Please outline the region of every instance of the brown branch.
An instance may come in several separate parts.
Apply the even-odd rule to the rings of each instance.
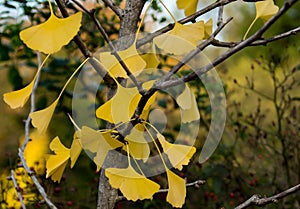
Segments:
[[[193,14],[182,19],[178,21],[179,23],[184,24],[190,22],[195,22],[195,19],[211,11],[212,10],[221,6],[223,6],[236,1],[238,0],[217,0],[217,1],[198,11]],[[138,48],[147,43],[152,41],[155,37],[160,35],[169,31],[174,28],[174,23],[172,24],[170,24],[154,32],[142,38],[137,41],[137,48]]]
[[[300,190],[300,184],[297,185],[286,190],[278,194],[274,195],[270,197],[266,197],[260,198],[259,195],[256,194],[251,197],[243,203],[234,208],[236,209],[243,209],[248,207],[252,205],[260,206],[264,206],[271,203],[277,203],[279,199],[281,199],[294,193],[295,193]]]
[[[112,10],[114,11],[117,16],[121,19],[122,19],[123,14],[123,10],[118,6],[111,0],[103,0],[103,1],[105,4],[106,5]]]
[[[273,42],[290,36],[295,35],[300,32],[300,27],[298,27],[293,29],[292,29],[288,31],[271,37],[270,38],[258,40],[253,42],[254,43],[249,44],[249,46],[266,45],[271,42]],[[237,45],[242,42],[226,42],[220,41],[216,39],[215,38],[212,42],[212,45],[215,46],[220,47],[231,48]]]

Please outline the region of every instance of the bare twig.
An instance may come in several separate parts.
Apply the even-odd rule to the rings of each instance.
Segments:
[[[252,42],[254,43],[249,44],[249,46],[266,45],[271,42],[285,38],[290,36],[295,35],[300,32],[300,27],[298,27],[293,29],[292,29],[288,31],[271,37],[266,39],[262,39]],[[212,42],[212,45],[219,47],[231,48],[237,45],[242,42],[223,42],[216,39],[215,38]]]
[[[243,209],[248,207],[252,205],[261,206],[263,206],[272,203],[277,203],[279,199],[281,199],[294,193],[300,190],[300,184],[297,185],[286,190],[278,194],[274,195],[270,197],[266,197],[260,198],[260,196],[256,194],[254,195],[244,202],[236,207],[234,208],[237,209]]]
[[[123,15],[123,10],[118,6],[111,0],[103,0],[103,1],[105,4],[106,5],[115,12],[116,16],[117,15],[121,20]]]
[[[223,22],[223,17],[224,9],[224,5],[221,5],[219,8],[218,17],[217,26],[220,26]]]
[[[20,188],[16,180],[14,170],[11,170],[11,176],[10,174],[9,179],[13,181],[13,184],[18,196],[18,198],[21,204],[22,209],[26,209],[26,207],[21,193]]]
[[[30,177],[35,185],[37,189],[45,201],[48,206],[52,209],[57,209],[56,207],[51,201],[48,197],[43,187],[38,180],[31,169],[28,166],[25,159],[24,152],[28,143],[30,140],[29,134],[30,130],[30,125],[31,119],[29,115],[33,112],[35,111],[35,91],[38,85],[40,75],[38,75],[35,81],[31,95],[31,98],[30,111],[27,118],[25,122],[25,139],[23,144],[20,149],[19,147],[19,153],[18,153],[20,160],[21,158],[21,163],[24,168],[26,172]],[[38,66],[40,67],[42,62],[41,61],[40,53],[38,52],[37,56],[38,58]]]

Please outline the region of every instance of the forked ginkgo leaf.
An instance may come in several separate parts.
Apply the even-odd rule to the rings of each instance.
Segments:
[[[120,56],[132,74],[137,75],[145,68],[146,64],[146,63],[141,57],[138,53],[136,49],[136,42],[134,42],[131,46],[124,50],[120,51],[118,51],[119,56]],[[128,76],[126,72],[123,67],[119,64],[118,60],[115,57],[111,52],[102,52],[104,53],[100,53],[100,61],[113,77],[119,77],[128,78]]]
[[[28,99],[30,96],[34,85],[35,79],[33,79],[30,84],[23,88],[12,92],[6,93],[3,96],[4,101],[13,109],[21,107],[23,107],[28,100]]]
[[[128,122],[135,109],[135,106],[132,106],[131,103],[132,100],[138,92],[137,88],[136,87],[132,88],[126,88],[118,84],[117,91],[115,95],[112,98],[102,105],[96,110],[96,116],[99,118],[115,124],[122,122]]]
[[[158,46],[160,48],[165,50],[166,52],[176,54],[174,55],[179,55],[187,53],[196,48],[197,45],[200,40],[204,39],[205,35],[204,22],[200,21],[193,24],[188,25],[184,25],[177,22],[175,22],[174,28],[170,31],[169,32],[156,37],[153,40],[154,44]]]
[[[176,99],[177,102],[181,109],[181,119],[183,123],[185,123],[197,120],[201,119],[200,118],[200,116],[196,99],[195,98],[193,93],[187,85],[186,84],[185,89]]]
[[[197,9],[197,5],[199,0],[177,0],[176,2],[178,9],[184,9],[184,12],[186,16],[188,16],[194,13],[195,13],[196,9]]]
[[[33,26],[29,28],[25,29],[20,32],[20,37],[23,42],[30,48],[47,54],[52,54],[58,51],[65,45],[69,43],[78,32],[81,25],[82,12],[79,12],[66,18],[59,18],[54,15],[50,2],[49,2],[51,14],[47,21],[39,25]]]
[[[96,153],[96,155],[93,159],[97,166],[97,171],[101,168],[104,161],[109,151],[118,148],[116,147],[121,147],[123,144],[110,136],[110,132],[109,131],[106,135],[93,129],[85,126],[83,126],[81,130],[80,139],[81,144],[83,148],[83,149],[88,150],[91,152]]]
[[[138,173],[129,165],[129,167],[124,169],[118,168],[108,168],[104,171],[106,176],[109,180],[110,185],[114,188],[119,189],[125,197],[126,199],[135,201],[139,199],[141,200],[146,199],[150,199],[155,193],[159,191],[160,185],[148,179],[144,176]]]
[[[128,147],[129,149],[130,155],[136,159],[141,159],[145,162],[148,158],[150,154],[150,149],[148,144],[144,137],[144,135],[143,131],[140,130],[135,127],[134,127],[129,135],[128,134],[125,138],[128,143]],[[124,144],[123,148],[126,152],[127,150],[127,146],[125,145]]]
[[[192,157],[195,153],[196,152],[196,148],[192,146],[183,145],[177,144],[172,144],[166,141],[163,135],[159,134],[157,134],[158,139],[163,149],[165,154],[167,154],[168,157],[172,165],[179,170],[182,170],[183,166],[184,165],[188,165],[189,162]]]
[[[55,137],[50,144],[50,149],[56,154],[52,155],[52,154],[47,157],[46,163],[46,167],[47,171],[46,178],[47,178],[51,176],[51,180],[60,182],[62,175],[66,166],[67,162],[70,157],[70,149],[67,148],[61,143],[59,138],[57,137]]]
[[[80,135],[80,131],[77,131],[74,133],[73,140],[70,150],[70,156],[71,164],[70,166],[72,169],[75,164],[82,150],[82,147],[79,140]]]
[[[31,113],[30,116],[32,120],[32,124],[36,129],[37,127],[38,132],[43,133],[47,130],[48,127],[54,112],[59,100],[59,98],[57,98],[51,105],[44,109]]]
[[[278,12],[279,8],[277,5],[275,5],[273,0],[265,0],[261,1],[255,2],[256,12],[256,17],[255,19],[261,18],[265,23],[267,21]]]
[[[243,39],[245,39],[247,36],[250,30],[256,21],[257,20],[260,18],[265,22],[267,21],[278,12],[279,8],[279,7],[275,5],[273,0],[265,0],[261,1],[255,2],[256,11],[256,15],[255,19],[254,19],[249,27],[246,32]]]
[[[186,184],[185,180],[173,173],[172,171],[168,170],[165,172],[167,173],[169,189],[168,191],[166,200],[170,203],[173,207],[180,208],[182,207],[185,201],[186,193]]]

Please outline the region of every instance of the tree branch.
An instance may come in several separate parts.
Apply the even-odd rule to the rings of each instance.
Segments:
[[[26,207],[21,193],[20,188],[16,180],[14,170],[11,170],[11,174],[8,178],[8,179],[13,181],[13,184],[18,196],[18,198],[21,204],[22,209],[26,209]]]
[[[251,197],[243,203],[234,208],[237,209],[243,209],[248,207],[252,205],[260,206],[264,206],[271,203],[277,203],[279,199],[281,199],[294,193],[295,193],[300,190],[300,184],[297,185],[286,190],[278,194],[268,197],[260,198],[259,195],[256,194]]]
[[[103,1],[105,4],[106,5],[114,11],[117,16],[121,19],[122,19],[123,15],[123,10],[118,6],[111,0],[103,0]]]

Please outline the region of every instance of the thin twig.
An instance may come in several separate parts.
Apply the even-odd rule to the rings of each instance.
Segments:
[[[38,180],[33,171],[29,168],[25,159],[24,152],[28,143],[30,140],[29,134],[30,132],[30,121],[31,123],[30,113],[34,112],[35,108],[35,91],[38,85],[40,74],[39,74],[36,79],[32,90],[31,96],[30,111],[26,120],[25,125],[25,139],[23,144],[19,150],[18,154],[20,159],[21,159],[21,163],[24,168],[26,172],[31,178],[37,189],[45,201],[48,206],[52,209],[57,209],[56,207],[48,197],[43,187]],[[40,68],[42,61],[41,62],[40,52],[37,53],[38,61],[38,67]]]
[[[106,5],[115,12],[116,16],[117,15],[121,20],[123,16],[123,10],[112,1],[110,0],[103,0],[103,1],[105,4]]]
[[[221,5],[219,8],[218,17],[217,26],[220,26],[223,22],[223,17],[224,9],[224,5]]]
[[[295,35],[300,32],[300,27],[298,27],[293,29],[292,29],[288,31],[271,37],[266,39],[262,39],[255,41],[248,46],[266,45],[271,42],[282,39],[288,37],[292,35]],[[220,41],[216,39],[215,38],[212,42],[212,45],[215,46],[220,47],[231,48],[241,43],[242,42],[226,42]]]
[[[234,208],[237,209],[243,209],[248,207],[252,205],[261,206],[263,206],[272,203],[277,203],[278,201],[278,200],[290,195],[291,194],[295,193],[300,190],[300,184],[297,185],[286,190],[278,194],[274,195],[270,197],[266,197],[260,198],[260,196],[256,194],[254,195],[244,202],[236,207]]]
[[[9,180],[12,180],[13,182],[13,184],[18,196],[18,200],[20,201],[22,209],[26,209],[26,208],[21,192],[20,188],[16,180],[14,170],[11,170],[11,175],[9,176]]]

